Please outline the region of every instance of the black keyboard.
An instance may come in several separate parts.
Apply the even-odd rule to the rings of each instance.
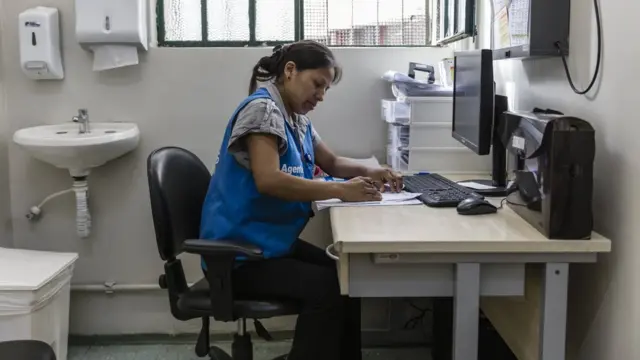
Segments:
[[[432,207],[455,207],[463,200],[472,197],[483,199],[484,197],[474,192],[470,189],[462,186],[453,181],[446,178],[438,174],[432,173],[428,174],[412,175],[403,177],[404,186],[406,191],[423,194],[418,198],[426,205]]]

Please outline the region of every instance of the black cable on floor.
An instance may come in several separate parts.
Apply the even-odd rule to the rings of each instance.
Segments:
[[[427,335],[425,331],[425,325],[424,320],[427,313],[432,310],[428,308],[421,308],[413,303],[412,301],[407,299],[406,302],[415,310],[419,312],[419,314],[412,317],[404,324],[404,329],[408,330],[412,330],[419,326],[424,337],[427,342]]]

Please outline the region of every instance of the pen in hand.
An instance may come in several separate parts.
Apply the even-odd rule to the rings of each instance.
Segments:
[[[338,197],[341,200],[347,202],[372,201],[378,201],[382,199],[380,189],[371,178],[363,177],[355,177],[343,183],[339,183],[339,187],[340,193]]]

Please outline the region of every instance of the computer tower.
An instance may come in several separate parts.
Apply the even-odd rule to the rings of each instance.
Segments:
[[[494,52],[494,60],[509,59],[520,59],[568,55],[570,23],[570,0],[492,0],[494,5],[494,32],[493,46]]]

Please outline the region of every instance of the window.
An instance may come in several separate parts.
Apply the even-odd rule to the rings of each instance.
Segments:
[[[475,36],[477,32],[475,19],[476,9],[476,0],[429,0],[430,7],[432,10],[433,18],[431,30],[433,44],[443,45],[449,43],[468,37]]]
[[[272,45],[304,39],[312,39],[331,46],[431,46],[430,34],[432,27],[429,14],[428,5],[432,0],[157,0],[159,46],[253,46]]]

